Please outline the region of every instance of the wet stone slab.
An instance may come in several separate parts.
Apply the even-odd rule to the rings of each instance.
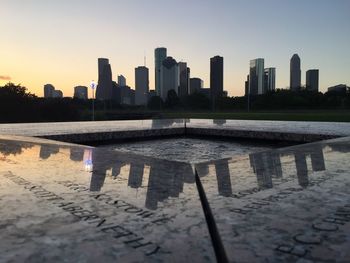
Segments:
[[[196,165],[200,180],[203,186],[222,241],[228,257],[231,262],[350,262],[349,246],[350,242],[350,163],[350,142],[349,138],[335,140],[290,147],[269,151],[249,154],[249,155],[202,163]]]
[[[50,142],[37,139],[24,141],[7,138],[0,138],[0,205],[1,209],[0,230],[0,262],[61,262],[65,260],[74,262],[214,262],[215,257],[202,209],[194,181],[194,173],[190,164],[156,159],[125,153],[120,153],[110,150]]]

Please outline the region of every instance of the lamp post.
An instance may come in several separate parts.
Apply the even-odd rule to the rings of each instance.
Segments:
[[[92,121],[96,120],[95,119],[94,103],[94,98],[95,100],[94,95],[94,91],[96,87],[96,84],[94,80],[92,80],[90,84],[90,86],[92,90]]]

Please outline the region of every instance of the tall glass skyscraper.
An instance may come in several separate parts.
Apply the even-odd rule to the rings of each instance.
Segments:
[[[299,89],[301,86],[301,74],[300,59],[298,55],[299,54],[294,54],[291,59],[290,62],[290,89],[293,90]]]
[[[223,96],[223,57],[219,56],[215,56],[210,59],[210,88],[212,100],[213,102],[219,97]]]
[[[264,85],[264,59],[262,58],[258,58],[250,61],[249,82],[248,93],[251,95],[259,95],[264,94],[265,90]]]
[[[155,49],[155,90],[157,95],[160,96],[161,96],[161,72],[162,62],[166,59],[167,55],[167,49],[163,47],[161,47]]]
[[[98,76],[99,74],[98,84],[96,90],[96,99],[107,100],[113,99],[112,98],[112,76],[111,67],[109,63],[109,60],[105,58],[98,58]]]

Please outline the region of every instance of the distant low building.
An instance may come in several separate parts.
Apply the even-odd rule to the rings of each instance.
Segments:
[[[203,89],[203,80],[199,78],[190,78],[190,85],[189,94],[192,94],[196,92],[200,92],[201,89]]]
[[[51,84],[45,84],[44,87],[44,98],[52,98],[54,90],[55,90],[54,86]]]
[[[84,100],[88,99],[88,88],[85,86],[77,86],[75,87],[74,88],[74,98],[80,99],[84,99]]]
[[[350,87],[344,84],[337,84],[339,85],[332,86],[328,88],[328,92],[346,93],[348,90],[350,93]]]
[[[310,91],[313,91],[318,92],[319,90],[319,70],[317,69],[311,69],[306,72],[306,89]]]
[[[54,90],[52,94],[52,98],[63,98],[63,92],[60,90]]]
[[[44,87],[44,98],[62,98],[63,96],[63,94],[61,90],[55,90],[55,87],[51,84],[45,84]]]

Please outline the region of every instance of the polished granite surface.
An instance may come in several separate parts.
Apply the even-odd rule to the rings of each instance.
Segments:
[[[229,262],[350,262],[350,229],[350,137],[235,156],[231,158],[192,164],[155,158],[115,151],[113,147],[94,148],[33,138],[0,136],[0,205],[1,209],[0,226],[0,262],[211,262],[216,262],[213,242],[222,243]],[[203,186],[205,197],[212,211],[205,210],[213,216],[219,233],[219,239],[211,239],[212,225],[208,225],[199,196],[195,178],[194,165],[198,172],[199,184]]]
[[[9,124],[0,124],[0,134],[31,136],[56,135],[60,134],[89,133],[119,131],[127,131],[153,129],[178,128],[182,128],[186,126],[188,128],[201,128],[222,129],[246,131],[264,131],[290,133],[298,133],[319,134],[343,136],[350,136],[350,123],[330,122],[313,122],[291,121],[272,121],[250,120],[229,120],[187,119],[156,119],[152,120],[133,120],[123,121],[73,122],[31,123]]]

